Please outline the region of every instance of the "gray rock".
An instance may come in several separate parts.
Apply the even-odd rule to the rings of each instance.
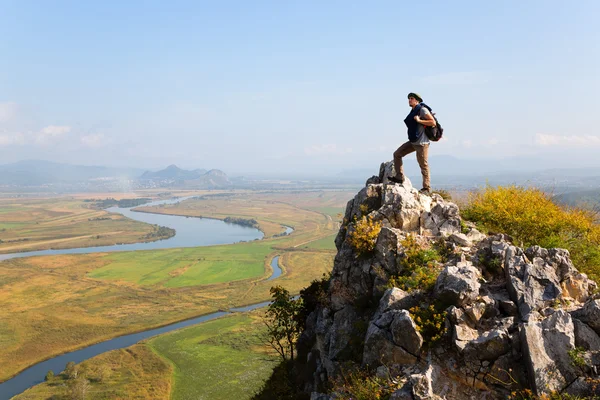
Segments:
[[[568,352],[575,348],[574,327],[570,315],[562,310],[558,310],[551,316],[540,322],[527,322],[520,327],[520,334],[523,356],[528,372],[530,382],[536,395],[547,394],[553,391],[560,391],[566,387],[568,383],[576,379],[577,373],[572,365]]]
[[[369,326],[365,340],[363,356],[363,365],[374,368],[380,365],[403,364],[413,364],[417,362],[417,358],[400,347],[395,345],[389,331],[380,328],[372,322]]]
[[[367,215],[371,212],[380,208],[381,206],[383,185],[379,184],[375,185],[369,185],[362,189],[354,198],[348,219],[350,223],[355,217],[360,218],[365,215]]]
[[[431,204],[431,208],[424,211],[421,215],[421,222],[422,230],[421,234],[425,235],[436,236],[444,234],[448,235],[461,232],[459,210],[456,204],[444,201],[440,196],[434,196],[435,201]]]
[[[414,400],[412,392],[412,385],[410,384],[405,384],[402,388],[395,391],[391,394],[390,399],[391,400]]]
[[[398,229],[387,227],[383,227],[380,232],[375,245],[375,258],[380,266],[389,274],[398,274],[398,254],[403,252],[403,248],[400,242],[406,237],[402,231]]]
[[[576,310],[572,313],[573,317],[585,323],[589,326],[600,336],[600,299],[596,299],[598,300],[589,301],[580,309]]]
[[[453,233],[447,238],[450,240],[461,246],[467,247],[471,247],[472,246],[472,242],[465,234],[461,233]]]
[[[575,318],[573,320],[574,327],[575,341],[575,346],[583,348],[589,351],[600,351],[600,337],[586,324]]]
[[[351,351],[350,346],[352,335],[355,334],[355,328],[354,323],[356,322],[357,318],[356,312],[353,307],[348,306],[335,313],[332,326],[330,330],[331,334],[328,358],[332,360],[335,360],[344,353]]]
[[[437,400],[441,398],[434,393],[432,380],[433,368],[430,364],[426,371],[422,373],[418,374],[414,374],[410,376],[410,381],[412,385],[413,398],[416,400]]]
[[[365,186],[367,186],[373,184],[378,184],[382,183],[378,176],[373,176],[366,180]]]
[[[380,315],[389,310],[407,310],[419,304],[422,299],[422,294],[419,292],[413,292],[409,293],[398,288],[394,288],[386,289],[386,291],[380,300],[378,308],[375,315]]]
[[[410,315],[408,311],[404,310],[399,311],[395,311],[395,316],[393,321],[391,324],[390,329],[394,343],[414,355],[419,355],[423,343],[423,339]]]
[[[505,271],[507,282],[507,288],[512,299],[517,305],[521,319],[527,322],[533,312],[539,312],[543,309],[553,304],[561,298],[562,293],[558,276],[556,274],[556,270],[541,257],[534,257],[531,263],[529,263],[524,253],[519,249],[511,245],[506,252]],[[545,254],[542,250],[547,251],[540,248],[537,253]]]
[[[402,185],[385,186],[382,195],[382,206],[378,211],[390,224],[394,228],[400,229],[406,232],[418,232],[420,228],[420,217],[422,212],[428,210],[428,204],[432,200],[428,197],[419,197],[418,191],[411,187],[407,187],[406,183]]]
[[[453,334],[453,342],[456,348],[460,352],[462,352],[470,341],[476,340],[479,336],[477,330],[472,328],[465,323],[454,325]]]
[[[507,331],[503,329],[495,329],[481,334],[477,339],[470,341],[466,344],[464,351],[465,356],[474,359],[489,361],[494,361],[502,355],[508,353],[511,349],[510,339]]]
[[[437,279],[434,291],[434,295],[442,301],[458,306],[463,306],[475,300],[479,295],[479,290],[481,286],[479,282],[481,275],[478,269],[472,266],[470,262],[456,264],[458,266],[447,266],[440,274]]]
[[[468,239],[472,242],[478,242],[485,239],[487,237],[486,236],[475,228],[471,228],[466,235],[467,239]]]

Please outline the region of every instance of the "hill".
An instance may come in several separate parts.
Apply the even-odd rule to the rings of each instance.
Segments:
[[[150,180],[163,179],[176,179],[187,180],[196,179],[204,175],[207,171],[203,169],[189,170],[185,170],[180,168],[173,164],[164,169],[154,172],[148,171],[144,172],[140,178],[142,180],[146,179]]]

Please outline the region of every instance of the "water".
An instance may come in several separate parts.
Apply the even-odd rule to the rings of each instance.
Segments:
[[[176,235],[168,239],[151,242],[79,248],[35,251],[7,254],[0,254],[0,261],[13,258],[34,256],[104,252],[148,250],[187,247],[193,247],[235,243],[245,241],[250,241],[264,238],[263,233],[257,229],[230,223],[214,219],[155,214],[132,211],[132,208],[124,208],[112,207],[105,210],[112,213],[118,213],[135,220],[151,224],[155,224],[175,229]],[[146,206],[158,206],[162,204],[172,204],[188,199],[186,198],[156,201],[144,205]]]
[[[49,255],[141,250],[204,246],[220,244],[225,244],[259,239],[264,236],[258,229],[233,224],[229,224],[219,220],[135,212],[130,208],[111,207],[107,211],[122,214],[132,219],[176,229],[176,235],[171,238],[155,242],[93,247],[69,249],[36,251],[0,255],[0,260],[21,257]],[[42,382],[47,372],[52,369],[57,374],[63,370],[67,362],[72,361],[79,363],[104,352],[116,349],[128,347],[144,339],[157,335],[227,315],[228,311],[222,311],[158,328],[119,337],[52,358],[34,365],[28,368],[0,385],[0,400],[7,400],[33,386]],[[268,278],[269,281],[281,276],[282,271],[279,265],[279,256],[275,256],[271,262],[274,273]],[[230,310],[236,312],[243,312],[266,306],[270,302],[265,302]],[[157,206],[161,204],[174,204],[187,198],[165,200],[149,203],[144,206]],[[288,235],[294,230],[290,227],[285,227]]]
[[[7,400],[33,386],[43,382],[47,371],[52,370],[55,374],[63,371],[67,363],[71,361],[79,363],[102,353],[112,350],[128,347],[142,340],[171,331],[214,319],[228,314],[231,312],[222,311],[214,313],[162,327],[138,333],[122,336],[75,351],[61,355],[39,363],[23,371],[12,379],[0,384],[0,400]],[[263,302],[257,304],[231,309],[231,311],[238,312],[245,312],[266,306],[271,302]]]

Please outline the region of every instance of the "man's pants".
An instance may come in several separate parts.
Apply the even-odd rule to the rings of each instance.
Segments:
[[[429,190],[430,190],[430,178],[428,160],[428,154],[429,144],[421,145],[415,145],[408,141],[399,147],[394,153],[394,164],[397,177],[403,176],[403,165],[402,158],[411,153],[416,151],[417,160],[421,170],[423,181],[423,188]]]

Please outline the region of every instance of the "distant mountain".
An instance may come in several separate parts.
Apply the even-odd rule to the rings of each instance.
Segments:
[[[222,170],[214,169],[208,171],[204,169],[186,170],[180,168],[175,165],[170,165],[164,169],[154,172],[146,171],[139,180],[154,181],[160,182],[161,186],[172,186],[190,188],[214,188],[228,186],[232,184],[227,175]]]
[[[72,165],[40,160],[26,160],[0,166],[0,184],[5,185],[34,186],[47,184],[68,183],[86,181],[94,179],[109,178],[126,178],[130,179],[139,176],[142,170],[131,168],[116,168],[96,166],[90,166]]]
[[[181,169],[175,165],[170,165],[164,169],[155,172],[147,171],[143,173],[140,179],[145,180],[163,180],[167,179],[174,180],[190,180],[199,178],[207,172],[206,170],[202,169],[198,169],[190,171]]]
[[[189,180],[185,182],[185,185],[191,187],[198,187],[207,188],[228,186],[232,184],[227,175],[223,171],[216,169],[212,169],[201,176],[193,180]]]
[[[595,190],[589,190],[570,192],[554,196],[553,198],[557,203],[574,206],[600,207],[600,188]]]

